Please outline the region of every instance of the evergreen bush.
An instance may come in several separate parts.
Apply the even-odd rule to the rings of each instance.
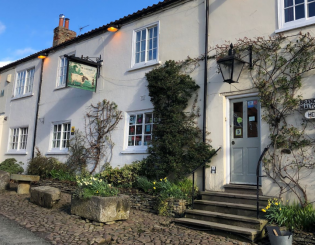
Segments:
[[[24,172],[24,171],[23,167],[20,166],[24,164],[21,162],[16,162],[18,161],[14,158],[9,158],[0,163],[0,170],[8,172],[11,174],[20,174]]]

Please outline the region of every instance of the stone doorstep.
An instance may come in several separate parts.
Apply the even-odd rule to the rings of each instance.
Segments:
[[[12,180],[23,181],[30,181],[28,182],[38,181],[40,180],[40,176],[32,175],[27,175],[15,174],[11,174],[11,178]]]

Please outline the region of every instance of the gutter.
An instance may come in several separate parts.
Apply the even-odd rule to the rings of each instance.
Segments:
[[[203,112],[203,141],[205,144],[206,140],[206,134],[207,130],[206,125],[206,119],[207,113],[206,115],[207,99],[207,86],[208,70],[207,72],[208,66],[208,36],[209,16],[209,0],[206,0],[206,16],[205,43],[205,53],[204,72],[204,85]],[[203,170],[203,184],[202,188],[204,192],[205,190],[205,179],[206,181],[205,174],[205,167],[204,165],[202,172]]]
[[[39,111],[39,107],[41,95],[41,91],[43,76],[43,70],[44,60],[46,59],[42,59],[41,67],[41,71],[39,87],[38,95],[37,100],[36,112],[35,121],[34,129],[33,144],[33,148],[32,152],[31,159],[33,159],[35,154],[35,148],[37,132],[38,117]]]

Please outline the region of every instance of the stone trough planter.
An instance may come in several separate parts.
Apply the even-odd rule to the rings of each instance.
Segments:
[[[125,220],[129,218],[130,209],[130,205],[129,196],[125,195],[120,195],[112,197],[104,197],[94,196],[89,199],[84,200],[79,198],[72,195],[71,202],[71,213],[82,217],[87,219],[105,223],[114,221],[119,220]]]

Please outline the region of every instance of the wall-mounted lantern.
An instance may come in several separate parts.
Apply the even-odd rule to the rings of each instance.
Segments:
[[[233,48],[233,44],[231,44],[228,52],[228,56],[219,59],[217,62],[219,66],[220,71],[225,82],[230,83],[228,84],[234,83],[238,83],[238,80],[243,69],[245,63],[249,63],[250,64],[250,68],[252,68],[252,48],[250,45],[250,62],[247,62],[243,60],[236,57],[235,55],[235,51]]]
[[[39,59],[44,59],[49,55],[46,53],[40,53],[38,56]]]
[[[107,29],[108,31],[113,32],[117,32],[119,29],[120,28],[119,25],[110,25]]]

